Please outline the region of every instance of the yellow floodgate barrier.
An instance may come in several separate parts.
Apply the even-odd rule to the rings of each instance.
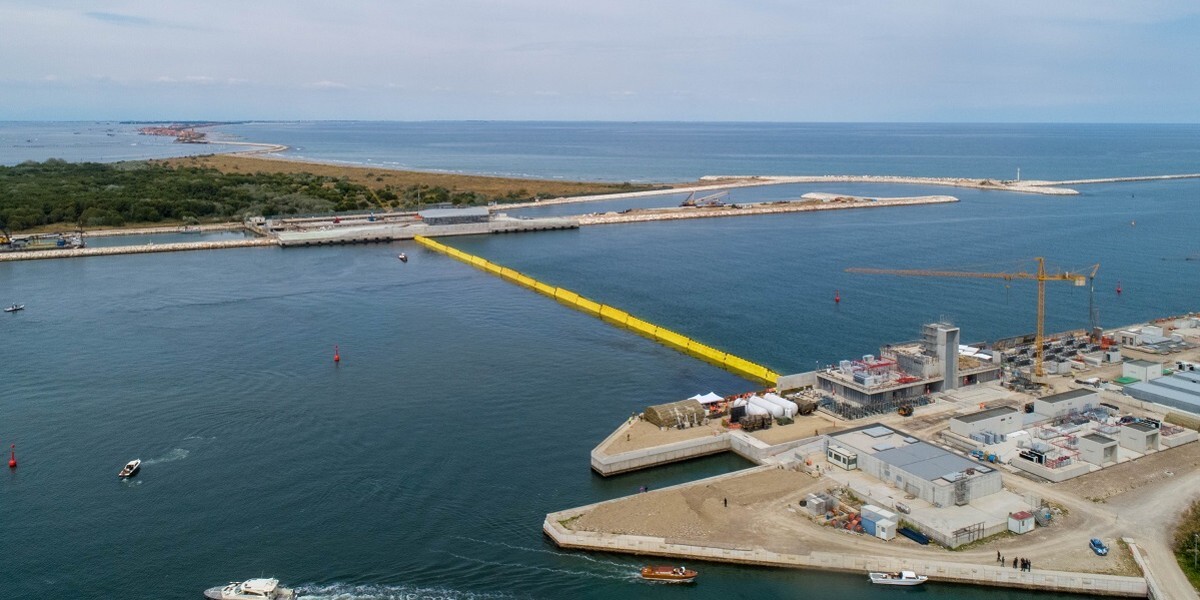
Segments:
[[[509,281],[543,294],[571,307],[625,328],[689,355],[712,363],[740,376],[775,385],[780,375],[763,366],[708,346],[677,333],[635,317],[617,308],[596,302],[566,289],[548,285],[509,268],[494,264],[480,257],[471,255],[422,236],[417,236],[413,239],[424,247],[447,255]]]

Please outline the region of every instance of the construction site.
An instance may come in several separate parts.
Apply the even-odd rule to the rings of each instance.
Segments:
[[[894,568],[933,568],[945,580],[1145,598],[1174,576],[1168,531],[1157,521],[1130,528],[1148,518],[1139,508],[1145,497],[1200,484],[1197,455],[1200,419],[1200,313],[1107,330],[1099,328],[1092,308],[1089,329],[1045,334],[1045,282],[1092,283],[1096,271],[1049,273],[1039,258],[1036,271],[1009,273],[859,270],[865,273],[1034,280],[1038,285],[1038,319],[1034,334],[994,342],[962,343],[960,328],[946,321],[925,324],[918,340],[884,345],[879,350],[811,371],[778,376],[773,387],[726,396],[711,392],[652,406],[626,421],[591,452],[592,469],[606,477],[721,452],[733,452],[758,466],[724,476],[547,515],[543,530],[563,547],[860,571],[866,563]],[[1003,576],[973,562],[1010,553],[1038,562],[1039,576]],[[1124,486],[1131,464],[1166,476],[1145,478],[1145,486]],[[730,496],[753,499],[732,515],[709,504],[728,506]],[[772,526],[734,532],[732,525],[746,518]],[[1115,549],[1112,558],[1094,553],[1092,539]],[[1087,480],[1065,494],[1055,487]],[[648,516],[674,513],[666,522]],[[1107,490],[1093,497],[1079,490]]]

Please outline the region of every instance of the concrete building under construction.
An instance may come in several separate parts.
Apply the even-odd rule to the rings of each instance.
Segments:
[[[841,399],[866,406],[914,399],[932,393],[956,389],[961,386],[996,380],[1001,374],[1000,364],[992,355],[974,348],[960,345],[960,329],[950,324],[941,322],[924,325],[921,340],[882,347],[879,355],[865,355],[859,360],[841,360],[838,365],[816,371],[816,387]]]

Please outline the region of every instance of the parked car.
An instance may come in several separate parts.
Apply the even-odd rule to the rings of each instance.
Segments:
[[[1089,543],[1089,548],[1099,556],[1107,556],[1109,549],[1099,538],[1092,538]]]

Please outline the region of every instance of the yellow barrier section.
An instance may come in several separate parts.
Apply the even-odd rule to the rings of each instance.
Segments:
[[[620,326],[684,353],[721,367],[737,375],[775,385],[780,375],[763,366],[721,351],[664,328],[635,317],[620,309],[596,302],[566,289],[548,285],[512,269],[498,265],[480,257],[468,254],[423,236],[415,236],[414,241],[427,248],[444,254],[498,276],[503,279],[531,289],[576,309]]]

